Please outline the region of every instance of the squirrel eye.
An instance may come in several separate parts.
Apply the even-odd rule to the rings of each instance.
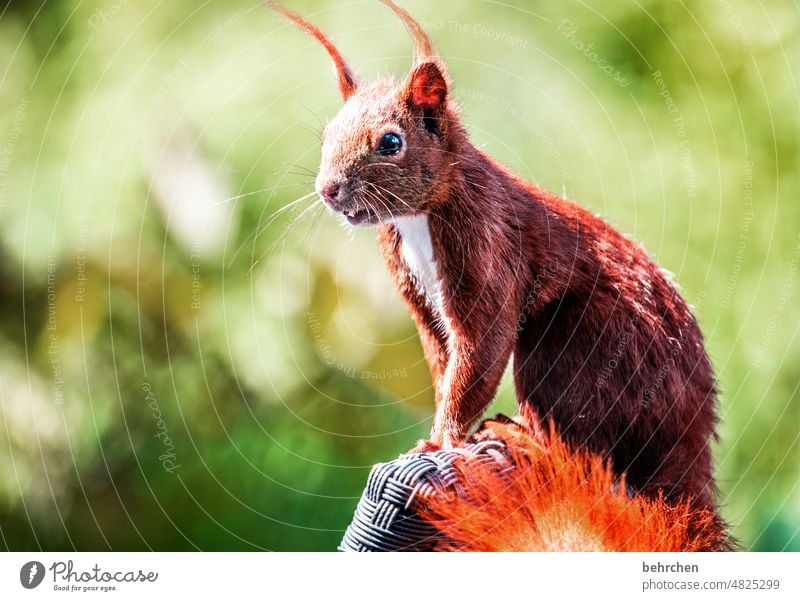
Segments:
[[[380,140],[377,151],[377,154],[382,155],[393,155],[398,153],[402,148],[402,140],[396,133],[386,133]]]

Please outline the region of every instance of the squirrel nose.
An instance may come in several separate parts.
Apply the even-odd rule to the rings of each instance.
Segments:
[[[328,204],[333,204],[337,201],[341,188],[340,183],[336,182],[332,182],[325,185],[319,193]]]

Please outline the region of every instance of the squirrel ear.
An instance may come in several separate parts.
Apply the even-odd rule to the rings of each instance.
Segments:
[[[447,94],[447,83],[445,77],[440,68],[435,62],[426,61],[414,68],[409,77],[405,90],[406,100],[410,106],[424,110],[426,117],[433,116],[443,109]]]

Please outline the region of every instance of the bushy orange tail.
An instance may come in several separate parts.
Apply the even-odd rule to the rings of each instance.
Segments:
[[[462,489],[470,491],[468,496],[432,495],[421,512],[445,537],[440,550],[495,551],[712,551],[730,549],[730,544],[721,521],[712,510],[694,506],[689,499],[671,505],[661,498],[655,499],[629,494],[624,483],[600,457],[586,452],[570,450],[552,428],[549,435],[539,436],[540,444],[520,425],[491,421],[478,435],[500,439],[508,449],[513,467],[501,473],[494,462],[470,462],[468,457],[457,461],[455,467]]]

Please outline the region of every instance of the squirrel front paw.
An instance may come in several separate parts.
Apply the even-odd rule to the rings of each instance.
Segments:
[[[417,443],[414,447],[407,452],[407,454],[414,454],[434,452],[441,450],[441,446],[429,440],[421,439]]]
[[[448,434],[438,435],[434,432],[431,439],[425,440],[426,439],[419,440],[415,447],[408,451],[408,454],[435,452],[441,450],[450,451],[456,449],[461,445],[462,439],[457,436]]]

